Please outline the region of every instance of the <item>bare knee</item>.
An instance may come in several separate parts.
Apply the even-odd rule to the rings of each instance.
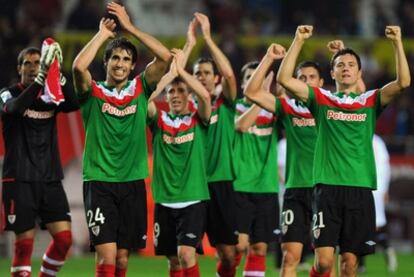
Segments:
[[[248,249],[250,244],[249,241],[249,236],[247,234],[241,233],[240,233],[238,237],[238,244],[236,245],[236,249],[237,253],[246,253]]]
[[[229,268],[233,265],[235,261],[236,251],[236,246],[232,245],[217,245],[216,249],[217,251],[218,256],[221,262],[223,267],[228,268]]]
[[[355,276],[357,269],[358,264],[358,260],[357,256],[351,253],[343,253],[341,256],[341,276]]]
[[[179,246],[178,249],[178,258],[182,268],[189,268],[195,265],[196,263],[196,259],[195,248],[188,246]]]
[[[326,256],[321,256],[317,258],[316,263],[316,268],[319,274],[320,273],[326,273],[331,271],[333,264],[333,258]]]
[[[122,269],[126,269],[128,265],[128,257],[129,255],[128,250],[118,250],[116,258],[116,267]]]
[[[300,253],[296,253],[292,251],[286,250],[284,250],[283,253],[282,265],[283,267],[296,268],[300,261]]]
[[[258,242],[260,243],[255,243],[250,246],[249,250],[249,254],[252,254],[258,256],[266,256],[267,252],[267,244],[263,242]]]
[[[95,246],[96,252],[96,260],[97,264],[111,264],[115,265],[116,263],[117,257],[117,253],[116,244],[114,243],[106,243],[104,244],[97,245]]]
[[[171,270],[176,271],[181,269],[181,265],[179,260],[177,256],[167,256],[168,261],[169,265],[169,270]]]

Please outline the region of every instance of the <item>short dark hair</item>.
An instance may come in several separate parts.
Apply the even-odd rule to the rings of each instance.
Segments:
[[[185,83],[185,81],[179,76],[176,77],[172,80],[170,84]]]
[[[320,66],[319,63],[312,61],[304,61],[300,63],[299,63],[296,68],[295,71],[295,77],[297,77],[298,73],[298,71],[302,69],[303,68],[311,67],[315,69],[318,73],[320,78],[322,78],[322,71]]]
[[[259,65],[259,61],[252,61],[247,63],[242,67],[241,72],[241,76],[244,76],[245,72],[249,69],[256,69]]]
[[[20,67],[23,64],[24,58],[27,54],[31,55],[35,54],[39,54],[39,56],[41,56],[41,52],[39,48],[33,47],[26,47],[28,48],[24,48],[18,55],[17,59],[17,63]]]
[[[187,88],[187,92],[188,91],[188,87],[186,82],[182,78],[178,76],[179,77],[176,77],[166,86],[164,90],[166,91],[164,92],[168,92],[168,88],[172,85],[177,84],[177,85],[181,83],[185,84]]]
[[[348,54],[352,55],[356,58],[359,71],[361,68],[361,61],[359,56],[355,51],[350,48],[344,48],[335,53],[332,57],[330,63],[330,69],[333,70],[335,60],[340,56],[342,56]]]
[[[210,63],[212,65],[213,69],[214,76],[215,75],[219,75],[219,72],[217,67],[213,59],[208,57],[202,57],[198,59],[197,59],[195,63],[194,62],[194,66],[198,64],[206,63]]]
[[[117,38],[113,40],[108,43],[105,49],[104,56],[104,62],[107,62],[111,56],[114,49],[119,48],[126,50],[132,57],[132,61],[133,65],[137,60],[138,55],[136,47],[126,38],[124,37],[120,37],[122,38]]]

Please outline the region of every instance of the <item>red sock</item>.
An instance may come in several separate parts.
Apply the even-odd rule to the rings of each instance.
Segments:
[[[111,264],[97,264],[96,267],[96,272],[95,277],[114,277],[115,275],[115,265]]]
[[[183,269],[183,275],[181,276],[186,277],[200,277],[200,274],[198,264],[196,264],[192,267]]]
[[[72,244],[72,235],[70,230],[66,230],[55,234],[44,255],[43,254],[43,259],[40,271],[39,277],[52,277],[57,275],[57,273],[64,264],[67,253],[69,249]]]
[[[169,273],[169,277],[182,277],[183,275],[183,271],[182,269],[178,270],[172,270],[170,269]]]
[[[122,269],[117,267],[116,268],[115,273],[115,277],[126,277],[127,268]]]
[[[247,257],[247,259],[244,270],[243,275],[243,276],[247,277],[260,276],[264,276],[266,267],[265,266],[265,256],[261,256],[249,254]]]
[[[33,250],[33,239],[23,239],[15,241],[15,246],[14,253],[11,270],[11,276],[13,277],[24,276],[31,277],[31,257]]]
[[[314,266],[312,266],[310,273],[310,275],[308,276],[313,277],[328,277],[330,276],[330,272],[325,273],[323,274],[319,274],[316,270]]]

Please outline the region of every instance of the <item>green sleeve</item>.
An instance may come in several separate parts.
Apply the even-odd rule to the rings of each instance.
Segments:
[[[275,99],[275,114],[279,122],[279,120],[282,116],[283,117],[284,112],[283,111],[283,107],[281,101],[277,96]]]
[[[314,88],[308,85],[308,99],[305,103],[305,104],[309,109],[313,116],[316,117],[316,113],[318,112],[318,107],[315,94]]]
[[[145,72],[143,72],[140,74],[140,78],[142,82],[144,92],[147,99],[149,99],[149,98],[154,90],[156,89],[156,84],[150,85],[147,82],[145,76]]]

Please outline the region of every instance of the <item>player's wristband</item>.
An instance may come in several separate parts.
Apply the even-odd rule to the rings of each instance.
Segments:
[[[34,81],[35,82],[42,86],[44,86],[45,81],[46,77],[46,74],[42,71],[40,71],[36,77]]]

